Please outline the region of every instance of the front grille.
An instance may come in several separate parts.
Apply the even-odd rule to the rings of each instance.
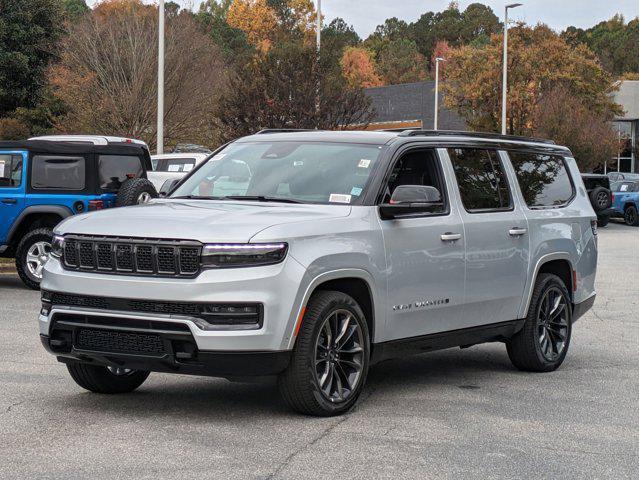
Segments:
[[[263,304],[255,303],[196,303],[163,301],[87,296],[46,291],[42,290],[42,301],[52,306],[81,307],[103,310],[155,314],[184,316],[202,319],[209,325],[240,325],[246,328],[261,328],[263,321]]]
[[[160,355],[165,353],[165,346],[160,336],[155,334],[116,331],[112,330],[103,330],[82,328],[77,331],[75,342],[76,349],[98,352],[155,355]]]
[[[171,277],[194,277],[200,272],[200,262],[201,246],[198,242],[134,238],[110,237],[88,237],[71,235],[65,237],[65,244],[63,256],[63,265],[67,270],[98,271],[102,273],[148,275]]]

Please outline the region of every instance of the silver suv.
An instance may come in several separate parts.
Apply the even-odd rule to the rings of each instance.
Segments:
[[[130,392],[142,384],[151,371],[207,375],[239,380],[257,376],[276,376],[283,397],[293,409],[307,414],[328,416],[343,413],[356,404],[371,364],[402,355],[488,342],[504,342],[514,367],[528,371],[551,371],[559,367],[567,354],[573,322],[594,304],[597,255],[596,217],[569,149],[529,138],[450,132],[276,132],[270,130],[232,142],[196,168],[167,197],[148,204],[70,217],[57,227],[42,285],[42,309],[38,318],[43,345],[67,366],[77,384],[96,393]]]

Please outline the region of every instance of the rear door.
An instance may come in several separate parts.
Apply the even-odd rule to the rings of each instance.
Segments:
[[[464,327],[470,327],[495,323],[517,319],[526,281],[529,253],[528,225],[522,206],[514,197],[504,163],[498,151],[488,148],[448,148],[447,152],[454,170],[457,187],[455,191],[460,208],[463,223],[466,249],[466,297],[464,315]]]
[[[27,152],[13,151],[0,151],[0,245],[5,244],[11,227],[21,212],[24,208],[25,196],[25,169],[27,156]]]

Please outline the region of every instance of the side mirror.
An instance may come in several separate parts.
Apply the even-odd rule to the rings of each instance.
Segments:
[[[379,209],[381,218],[385,220],[426,213],[433,213],[443,206],[441,194],[437,188],[431,186],[413,185],[400,185],[394,191],[388,204],[380,204]]]
[[[180,181],[180,179],[167,179],[162,185],[159,192],[158,193],[160,197],[165,197],[169,195],[175,188]]]

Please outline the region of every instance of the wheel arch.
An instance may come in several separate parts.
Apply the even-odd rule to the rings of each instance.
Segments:
[[[8,232],[7,243],[14,250],[21,236],[29,230],[36,228],[48,227],[53,228],[61,221],[73,214],[69,208],[61,206],[49,205],[38,205],[25,208],[16,219]]]
[[[379,320],[376,315],[378,302],[377,294],[374,287],[373,276],[368,272],[361,269],[340,269],[322,273],[314,278],[308,285],[296,310],[288,347],[292,349],[296,340],[295,334],[302,319],[302,315],[309,300],[315,291],[338,291],[351,296],[360,306],[364,312],[372,345],[374,341],[377,328],[376,324]]]
[[[575,288],[573,275],[574,269],[574,265],[568,252],[557,252],[542,256],[536,263],[534,272],[530,283],[527,287],[525,299],[522,310],[519,317],[524,318],[527,316],[534,289],[538,276],[542,273],[551,273],[557,276],[563,280],[568,290],[571,297],[571,302],[573,302]]]

